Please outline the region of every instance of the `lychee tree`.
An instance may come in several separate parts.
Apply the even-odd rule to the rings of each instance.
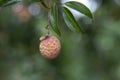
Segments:
[[[84,31],[80,25],[78,23],[73,15],[69,9],[70,8],[71,8],[83,14],[92,19],[93,17],[93,16],[90,10],[83,4],[79,2],[73,1],[69,1],[65,3],[60,3],[59,0],[28,0],[28,2],[40,2],[42,6],[46,8],[47,10],[48,8],[48,24],[46,24],[45,28],[47,29],[47,33],[43,36],[40,38],[41,42],[39,48],[41,52],[41,54],[45,57],[49,59],[53,59],[56,58],[60,51],[61,47],[61,46],[60,42],[58,38],[54,36],[50,36],[49,33],[50,35],[50,26],[56,34],[60,36],[61,36],[61,31],[59,29],[59,19],[58,15],[61,14],[57,12],[60,11],[57,9],[61,9],[62,10],[62,14],[64,21],[65,22],[67,26],[71,31],[80,32],[84,33]],[[14,4],[17,3],[21,2],[23,0],[0,0],[0,6],[1,8],[9,6]]]

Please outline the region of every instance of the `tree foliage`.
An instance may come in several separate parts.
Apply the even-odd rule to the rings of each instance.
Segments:
[[[63,13],[63,18],[68,28],[72,30],[73,31],[80,32],[84,32],[82,28],[77,22],[70,10],[67,8],[69,7],[75,10],[76,10],[81,13],[87,16],[92,19],[93,17],[91,11],[88,9],[90,8],[88,8],[83,4],[79,2],[71,1],[67,2],[62,4],[63,3],[60,3],[61,7],[60,9],[63,8],[62,15]],[[58,22],[59,22],[58,19],[59,21],[58,16],[58,11],[59,3],[58,5],[57,1],[52,1],[52,3],[55,3],[50,6],[48,6],[45,2],[45,0],[30,0],[33,2],[39,2],[46,8],[50,10],[50,15],[48,12],[48,16],[51,16],[47,18],[49,18],[52,29],[53,29],[60,37],[61,33],[59,29]],[[3,7],[9,6],[16,3],[21,2],[17,0],[6,1],[8,0],[4,1],[6,0],[1,0],[0,3],[1,3],[0,6]]]

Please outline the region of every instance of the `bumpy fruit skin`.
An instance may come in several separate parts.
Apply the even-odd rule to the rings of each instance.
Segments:
[[[58,38],[54,36],[49,36],[45,37],[45,38],[41,40],[39,47],[40,53],[41,51],[42,56],[46,57],[44,58],[52,59],[56,58],[60,52],[61,48],[61,46],[60,42]]]

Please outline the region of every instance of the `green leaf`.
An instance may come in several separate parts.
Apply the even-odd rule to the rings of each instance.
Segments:
[[[8,1],[8,2],[2,5],[2,7],[6,7],[17,3],[21,1]]]
[[[79,2],[71,1],[67,2],[66,1],[65,5],[73,9],[78,11],[87,16],[90,18],[93,18],[93,16],[90,10],[88,9],[90,8],[88,8],[83,4]]]
[[[63,17],[65,22],[69,29],[71,29],[73,31],[79,32],[83,32],[82,28],[81,28],[77,22],[74,17],[70,11],[70,10],[65,7],[63,7]]]
[[[50,24],[53,30],[60,36],[61,36],[61,34],[58,28],[58,8],[55,3],[51,8],[50,11]]]

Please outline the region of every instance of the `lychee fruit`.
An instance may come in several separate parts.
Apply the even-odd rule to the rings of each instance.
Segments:
[[[57,57],[60,52],[61,48],[60,40],[56,37],[54,36],[43,36],[45,37],[41,37],[41,43],[40,41],[39,49],[41,53],[41,55],[48,59],[53,59]]]

